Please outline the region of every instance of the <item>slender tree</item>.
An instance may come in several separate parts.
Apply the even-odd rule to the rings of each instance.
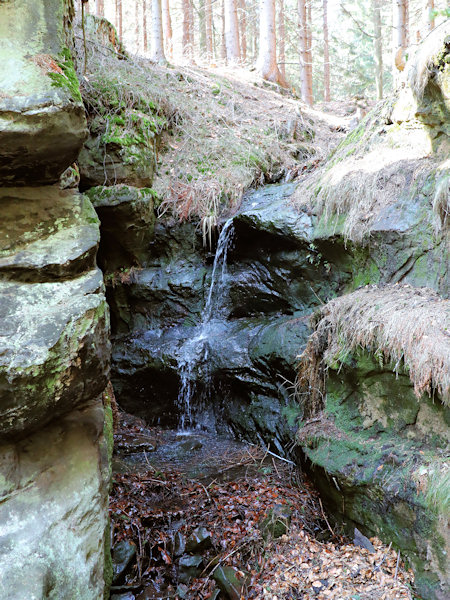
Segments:
[[[162,0],[162,10],[163,32],[163,37],[165,46],[166,54],[171,61],[173,58],[173,34],[171,18],[169,0]]]
[[[226,41],[225,28],[225,0],[222,0],[221,5],[221,25],[222,23],[221,34],[220,54],[222,61],[223,59],[226,63],[227,57]]]
[[[193,28],[193,9],[191,0],[182,0],[183,18],[183,26],[182,41],[183,55],[192,59],[193,57],[193,47],[194,43]]]
[[[301,95],[304,102],[309,105],[313,105],[312,88],[312,81],[310,85],[309,54],[309,25],[307,15],[306,0],[298,0],[298,6],[299,28],[300,32],[299,41],[300,78],[301,86]]]
[[[242,62],[245,62],[247,58],[247,15],[246,0],[239,0],[240,24],[240,46],[241,58]]]
[[[260,5],[260,19],[259,54],[257,64],[257,68],[263,78],[269,81],[275,82],[284,87],[287,87],[287,82],[280,72],[277,64],[276,55],[276,39],[275,16],[275,0],[261,0]]]
[[[225,0],[224,4],[225,14],[225,37],[227,58],[227,62],[237,64],[240,60],[239,31],[237,12],[237,0]]]
[[[331,97],[330,82],[330,70],[329,47],[328,17],[328,0],[323,0],[323,34],[324,56],[324,101],[329,102]]]
[[[394,80],[396,80],[398,76],[398,71],[403,71],[405,64],[405,54],[407,46],[407,17],[408,11],[407,0],[393,0],[393,52],[393,72]]]
[[[164,50],[163,36],[162,13],[161,0],[152,0],[152,19],[151,52],[150,56],[153,61],[159,64],[163,64],[167,62],[165,57]]]
[[[211,61],[213,57],[213,19],[212,4],[211,0],[205,0],[205,22],[206,52],[207,60]]]
[[[284,80],[286,77],[286,71],[285,64],[286,60],[285,51],[285,35],[286,37],[285,24],[284,0],[279,0],[278,27],[278,63],[280,72]]]
[[[116,26],[117,24],[118,34],[120,39],[122,39],[123,31],[123,21],[122,4],[122,0],[115,0]]]
[[[427,10],[428,16],[427,20],[428,24],[428,30],[431,31],[434,29],[435,25],[435,21],[434,12],[435,4],[434,0],[427,0]]]
[[[140,24],[141,22],[139,16],[139,2],[140,1],[136,0],[135,7],[135,48],[137,53],[139,53],[140,43]]]
[[[312,55],[312,0],[307,0],[307,79],[310,97],[313,98],[312,89],[312,70],[313,66]]]
[[[96,5],[96,14],[101,17],[104,17],[104,0],[97,0]]]
[[[147,20],[147,0],[142,0],[142,5],[143,17],[142,21],[143,39],[143,52],[146,53],[148,52],[148,41]]]
[[[374,27],[374,40],[375,74],[377,97],[378,101],[383,98],[383,64],[382,41],[381,16],[380,17],[381,5],[381,0],[372,0],[373,25]]]

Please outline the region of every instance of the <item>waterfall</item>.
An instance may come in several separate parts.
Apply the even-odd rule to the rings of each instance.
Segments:
[[[225,289],[227,274],[227,253],[233,237],[233,220],[229,219],[224,225],[220,233],[213,265],[210,287],[200,323],[195,330],[195,335],[184,342],[181,347],[178,359],[178,365],[181,382],[177,403],[180,410],[180,419],[179,426],[182,431],[186,431],[193,426],[192,402],[196,388],[194,377],[194,372],[201,364],[206,362],[208,357],[208,349],[206,344],[208,337],[208,332],[211,321],[220,317],[224,305]]]

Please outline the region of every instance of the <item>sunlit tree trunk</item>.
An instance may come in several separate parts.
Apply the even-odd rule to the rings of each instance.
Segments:
[[[434,14],[433,12],[435,7],[435,3],[434,0],[427,0],[427,14],[428,30],[431,31],[434,29],[435,25],[435,19]]]
[[[313,101],[312,94],[312,87],[309,83],[309,69],[308,65],[309,57],[309,40],[308,25],[306,1],[304,0],[298,0],[298,5],[299,27],[300,32],[299,41],[300,76],[301,86],[301,95],[304,102],[309,105],[312,105]]]
[[[104,0],[97,0],[96,5],[96,14],[101,17],[104,17]]]
[[[197,14],[198,12],[199,36],[199,41],[200,51],[202,55],[206,54],[206,33],[205,10],[205,0],[198,0],[198,9]]]
[[[159,64],[167,63],[164,52],[163,33],[161,0],[152,0],[152,20],[151,50],[150,59]]]
[[[240,0],[239,4],[240,12],[240,42],[241,59],[244,63],[247,58],[247,11],[246,4],[245,0]]]
[[[182,0],[183,16],[183,26],[182,41],[183,55],[186,57],[193,58],[193,13],[192,4],[191,0]]]
[[[138,0],[136,0],[135,7],[135,49],[136,53],[139,53],[140,43],[140,27],[139,8],[139,4]]]
[[[236,64],[240,61],[239,32],[237,13],[237,0],[225,0],[224,4],[225,14],[225,37],[227,57],[228,62]]]
[[[312,71],[312,0],[307,0],[307,46],[308,50],[307,57],[307,69],[308,77],[307,81],[309,90],[309,94],[311,98],[311,102],[313,102],[312,85],[313,74]]]
[[[206,53],[208,61],[211,61],[213,56],[213,21],[212,4],[211,0],[205,0],[205,21]]]
[[[288,87],[286,81],[283,77],[278,68],[276,58],[276,39],[275,16],[275,0],[261,0],[260,5],[260,25],[259,48],[259,55],[257,63],[257,68],[263,78],[269,81],[272,81],[284,87]]]
[[[165,45],[166,53],[170,60],[173,59],[173,35],[171,18],[169,0],[162,0],[162,9],[163,31],[163,37]]]
[[[381,0],[372,0],[373,23],[374,27],[374,45],[375,67],[375,73],[377,96],[378,101],[383,98],[383,68],[382,45],[382,39],[381,18],[380,14],[381,6]]]
[[[148,52],[148,41],[147,20],[147,0],[143,0],[142,6],[143,12],[142,26],[143,30],[143,52],[146,53]]]
[[[122,7],[122,0],[115,0],[115,4],[116,22],[119,38],[122,39],[123,32],[123,28]]]
[[[221,22],[222,26],[221,33],[221,59],[225,61],[226,63],[227,55],[226,43],[225,28],[225,0],[222,0],[221,5]]]
[[[330,81],[330,71],[329,48],[329,43],[328,20],[328,0],[323,0],[323,32],[324,54],[324,101],[329,102],[331,98]]]
[[[279,69],[281,74],[284,80],[286,78],[285,61],[286,61],[285,54],[285,23],[284,4],[284,0],[279,0],[278,27],[278,59]]]
[[[407,0],[393,0],[393,72],[394,80],[398,79],[398,72],[403,70],[405,66],[405,54],[407,46]]]

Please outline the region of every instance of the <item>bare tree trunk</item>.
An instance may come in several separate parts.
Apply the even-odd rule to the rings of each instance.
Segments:
[[[221,38],[221,58],[226,64],[227,54],[226,44],[225,27],[225,0],[222,0],[221,7],[221,19],[222,23]]]
[[[260,30],[259,55],[257,63],[258,70],[264,79],[275,82],[284,87],[287,87],[287,82],[282,76],[278,68],[276,58],[276,39],[275,16],[275,0],[261,0],[260,5]]]
[[[96,14],[101,17],[104,17],[104,0],[97,0],[96,5]]]
[[[227,58],[228,62],[236,64],[240,61],[239,32],[237,13],[237,0],[225,0],[224,4],[225,8],[225,35]]]
[[[373,23],[374,27],[374,45],[375,67],[375,73],[377,96],[378,101],[383,98],[383,68],[382,45],[382,35],[380,11],[381,9],[381,0],[372,0]]]
[[[212,5],[211,0],[205,0],[205,28],[206,46],[206,50],[207,60],[211,62],[213,55],[213,20]]]
[[[165,57],[164,50],[162,16],[161,0],[152,0],[152,20],[151,50],[150,59],[159,64],[164,64],[167,62]]]
[[[135,49],[136,53],[139,53],[140,43],[140,29],[139,8],[139,4],[138,0],[136,0],[135,7]]]
[[[170,60],[174,59],[173,58],[173,35],[171,18],[169,0],[162,0],[162,8],[163,30],[163,37],[166,49],[166,53]]]
[[[199,39],[200,53],[205,56],[206,52],[206,32],[205,9],[205,0],[198,0],[198,5],[199,7],[197,12],[198,16],[199,26]]]
[[[435,3],[434,0],[427,0],[427,5],[428,19],[427,17],[428,25],[428,30],[431,31],[435,28],[435,19],[434,14],[433,12],[435,7]]]
[[[194,59],[195,45],[194,27],[195,25],[193,0],[189,0],[189,5],[188,3],[189,11],[189,31],[190,45],[191,49],[190,51],[192,60]]]
[[[279,70],[284,80],[286,77],[285,60],[286,62],[285,51],[285,23],[284,4],[284,0],[279,0],[278,28],[278,58]]]
[[[242,62],[245,62],[247,58],[247,11],[246,4],[245,0],[240,0],[239,4],[240,12],[240,44],[241,56]]]
[[[398,79],[398,71],[403,71],[405,66],[405,55],[407,44],[407,30],[406,26],[407,12],[407,0],[393,0],[393,73],[394,81]]]
[[[115,3],[116,22],[118,33],[120,40],[122,39],[123,32],[123,28],[122,7],[122,0],[116,0]]]
[[[142,22],[143,34],[143,52],[147,54],[148,48],[148,41],[147,20],[147,0],[143,0],[143,18]]]
[[[300,73],[301,89],[301,96],[304,102],[309,105],[312,105],[313,101],[311,88],[309,84],[309,73],[308,62],[309,58],[308,51],[309,36],[308,31],[308,25],[306,4],[306,0],[298,0],[298,10],[300,35],[299,48]]]
[[[308,45],[307,68],[307,74],[308,78],[307,81],[309,92],[308,92],[311,99],[311,103],[313,103],[312,80],[313,82],[312,63],[312,0],[308,0],[307,5],[307,39]]]
[[[323,0],[323,31],[324,53],[324,101],[329,102],[331,98],[330,81],[330,71],[329,48],[328,19],[328,0]]]
[[[183,55],[192,59],[193,55],[193,17],[192,4],[191,0],[182,0],[183,14],[183,30],[182,39]]]

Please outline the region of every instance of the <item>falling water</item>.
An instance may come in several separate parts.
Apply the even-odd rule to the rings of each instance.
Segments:
[[[219,237],[213,267],[210,286],[201,321],[197,328],[195,336],[185,341],[180,350],[178,364],[181,382],[177,403],[180,410],[180,429],[185,432],[193,425],[192,402],[196,386],[193,376],[195,368],[208,359],[208,349],[205,343],[208,338],[209,325],[212,320],[219,317],[223,308],[225,292],[225,285],[227,274],[227,254],[233,235],[233,222],[230,218],[223,227]]]

